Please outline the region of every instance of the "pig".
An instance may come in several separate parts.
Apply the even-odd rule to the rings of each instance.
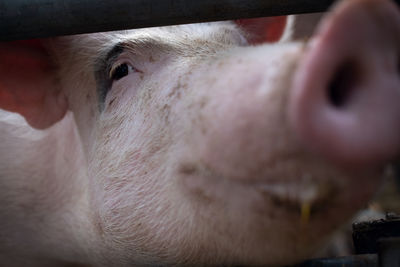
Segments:
[[[365,205],[380,185],[385,168],[398,157],[400,146],[400,97],[399,78],[400,12],[391,0],[350,0],[338,3],[321,21],[315,33],[309,36],[297,34],[295,24],[304,29],[307,23],[296,23],[296,18],[290,18],[280,41],[258,45],[251,43],[251,34],[233,22],[220,22],[91,34],[0,44],[0,219],[0,261],[2,266],[277,266],[293,264],[311,256],[339,226]]]

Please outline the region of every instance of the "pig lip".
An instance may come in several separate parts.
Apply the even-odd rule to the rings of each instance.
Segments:
[[[275,205],[290,211],[303,212],[304,207],[308,207],[313,214],[317,213],[324,210],[328,206],[334,202],[336,193],[339,190],[331,184],[323,184],[315,182],[309,182],[299,183],[299,181],[295,181],[291,183],[290,182],[272,183],[268,184],[264,183],[253,185],[260,194],[271,201]]]
[[[316,178],[305,176],[295,179],[281,180],[283,179],[259,179],[247,182],[230,179],[208,168],[189,164],[181,166],[180,173],[187,177],[193,177],[198,182],[200,177],[204,178],[207,184],[217,180],[220,183],[214,183],[215,188],[219,185],[224,187],[223,192],[229,192],[226,187],[230,184],[236,187],[238,186],[246,190],[257,194],[261,197],[263,202],[266,201],[290,213],[297,213],[302,215],[304,207],[308,207],[312,215],[326,211],[326,208],[337,204],[337,198],[340,186],[331,181],[326,181],[322,182]]]

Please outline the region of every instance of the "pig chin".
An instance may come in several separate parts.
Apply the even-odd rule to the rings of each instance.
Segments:
[[[291,252],[293,263],[310,257],[329,237],[339,226],[345,222],[369,200],[379,183],[377,178],[381,173],[349,173],[336,168],[306,152],[299,151],[283,155],[275,151],[269,152],[271,157],[278,157],[277,161],[260,164],[260,169],[248,170],[247,176],[244,170],[239,169],[245,165],[231,165],[232,173],[236,168],[240,174],[231,176],[214,166],[201,161],[197,164],[187,163],[180,165],[179,172],[184,190],[193,207],[192,211],[196,219],[208,226],[207,233],[211,239],[215,235],[226,244],[232,244],[231,248],[238,247],[244,249],[233,258],[244,263],[277,265],[288,264],[287,252]],[[231,164],[221,159],[220,164]]]
[[[212,99],[200,114],[210,127],[199,131],[196,149],[190,151],[199,151],[198,155],[187,155],[176,168],[187,196],[196,207],[194,211],[199,220],[207,221],[213,234],[218,235],[222,232],[229,236],[229,242],[243,248],[245,242],[253,250],[247,252],[257,259],[257,264],[265,261],[265,257],[275,258],[274,265],[288,260],[282,255],[291,250],[297,260],[307,256],[323,242],[323,236],[327,237],[342,223],[346,220],[370,198],[379,183],[381,175],[380,171],[352,171],[339,168],[310,152],[298,142],[287,123],[287,99],[291,89],[291,78],[301,57],[297,55],[275,67],[280,70],[276,74],[261,82],[261,86],[273,82],[274,86],[260,93],[260,88],[251,88],[243,95],[241,88],[229,87],[231,99],[225,99],[224,104],[213,105]],[[221,102],[218,95],[215,102]],[[277,246],[280,251],[273,249]]]

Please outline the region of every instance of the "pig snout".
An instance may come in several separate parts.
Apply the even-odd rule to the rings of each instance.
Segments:
[[[400,147],[400,78],[399,68],[400,36],[400,19],[398,7],[388,1],[358,0],[342,2],[322,24],[311,42],[295,76],[289,103],[289,116],[292,127],[306,146],[315,152],[343,166],[349,167],[376,166],[394,159],[398,154]]]
[[[400,107],[399,74],[400,22],[397,8],[389,1],[367,0],[343,1],[325,18],[309,45],[281,42],[275,45],[239,48],[230,52],[229,56],[213,58],[212,64],[203,64],[189,80],[189,84],[195,84],[196,91],[187,99],[190,107],[197,106],[197,112],[188,116],[192,126],[184,146],[188,151],[180,161],[179,170],[184,184],[190,193],[206,203],[229,203],[224,206],[225,218],[233,227],[226,230],[236,234],[238,225],[245,225],[248,240],[263,247],[263,240],[284,245],[287,251],[294,251],[299,258],[304,257],[303,250],[317,247],[321,239],[365,204],[379,186],[382,166],[397,157],[400,147]],[[264,236],[261,229],[280,229],[280,235],[269,232]],[[284,255],[277,252],[276,265],[285,262]],[[262,262],[261,249],[258,255],[256,262]],[[301,234],[292,237],[291,230]],[[269,245],[268,251],[275,251]]]

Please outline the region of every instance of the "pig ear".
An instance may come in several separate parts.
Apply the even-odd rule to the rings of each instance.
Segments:
[[[306,40],[311,38],[324,14],[325,13],[311,13],[313,14],[308,14],[292,15],[288,17],[287,23],[282,36],[281,41],[287,41]]]
[[[287,16],[278,16],[276,17],[270,17],[250,19],[243,19],[235,21],[238,25],[248,33],[248,42],[251,44],[258,44],[270,42],[274,42],[278,41],[281,37],[284,31],[286,23]]]
[[[24,41],[0,43],[0,108],[2,109],[21,114],[32,127],[40,129],[46,128],[63,118],[67,110],[67,103],[66,98],[61,91],[52,60],[44,46],[44,41],[35,40],[33,41]]]

